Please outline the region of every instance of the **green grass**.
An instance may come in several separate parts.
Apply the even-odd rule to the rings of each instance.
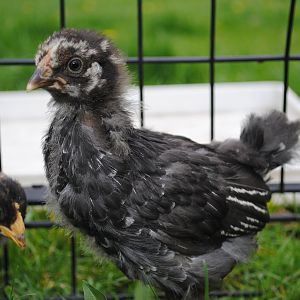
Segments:
[[[289,0],[218,0],[217,4],[216,55],[282,54],[284,50]],[[276,300],[282,299],[295,300],[300,299],[300,227],[296,224],[285,225],[284,224],[269,225],[259,236],[260,248],[251,263],[237,267],[225,280],[224,289],[261,290],[265,296],[258,298]],[[32,299],[43,299],[47,296],[56,295],[65,295],[71,292],[70,285],[70,244],[65,232],[60,229],[43,230],[27,230],[27,248],[23,252],[10,244],[12,291],[12,298],[19,299],[23,296]],[[176,1],[172,0],[144,0],[144,55],[155,56],[185,56],[192,55],[209,56],[209,0]],[[1,17],[0,44],[0,58],[33,57],[40,42],[58,28],[58,1],[14,0],[0,2]],[[67,27],[90,28],[103,32],[113,40],[127,56],[137,56],[136,0],[66,0]],[[78,288],[82,291],[81,282],[86,281],[101,292],[113,294],[126,290],[137,298],[144,294],[151,300],[151,289],[146,291],[136,283],[130,283],[114,265],[105,260],[96,262],[92,255],[85,253],[77,237],[78,261]],[[208,66],[203,64],[145,65],[145,84],[189,83],[207,82],[209,74]],[[254,64],[241,63],[216,65],[216,78],[217,82],[268,80],[283,80],[283,62]],[[23,90],[34,68],[30,66],[11,67],[0,67],[0,90]],[[296,10],[292,47],[292,54],[300,54],[300,6],[298,2]],[[290,86],[300,95],[299,75],[300,71],[300,62],[292,62],[290,68]],[[26,220],[41,219],[46,218],[45,211],[31,208]],[[136,67],[130,66],[134,82],[137,82]]]
[[[223,55],[284,54],[285,41],[289,4],[290,0],[218,0],[217,5],[216,46],[216,55]],[[145,55],[172,56],[180,55],[184,56],[191,55],[209,56],[209,36],[210,0],[201,0],[177,1],[171,0],[144,0],[144,48]],[[1,18],[0,45],[0,57],[33,57],[39,43],[45,39],[49,34],[58,29],[58,1],[14,0],[12,1],[0,1]],[[120,47],[127,56],[137,56],[136,0],[67,0],[66,7],[67,27],[89,28],[104,32]],[[145,65],[145,84],[188,83],[207,82],[209,74],[208,66],[203,64],[167,64],[162,65]],[[283,80],[283,63],[258,63],[241,63],[227,64],[221,63],[216,66],[216,80],[220,82],[266,80]],[[32,66],[0,67],[0,90],[24,89],[33,70]],[[300,4],[296,10],[291,52],[295,54],[300,54]],[[292,62],[290,70],[290,86],[300,94],[299,74],[300,70],[300,62]],[[136,69],[133,65],[130,69],[133,74],[133,82],[137,82]]]
[[[228,290],[261,291],[264,296],[253,299],[278,300],[282,299],[293,300],[300,300],[300,225],[295,223],[290,224],[269,224],[259,235],[259,246],[258,250],[249,263],[236,267],[232,273],[225,279],[223,289]],[[43,299],[47,296],[65,295],[71,292],[70,279],[70,245],[68,235],[61,229],[54,228],[50,230],[41,229],[27,231],[27,248],[22,252],[10,243],[10,253],[11,261],[10,266],[12,282],[13,295],[12,299],[21,299],[21,296],[27,296],[31,299]],[[140,300],[140,295],[144,294],[150,300],[156,299],[151,290],[143,288],[139,283],[129,281],[112,263],[105,259],[96,260],[94,256],[87,253],[78,236],[77,239],[78,271],[78,287],[82,294],[82,282],[86,281],[104,294],[111,294],[115,295],[119,292],[127,291],[131,294],[136,296],[135,300]],[[45,219],[46,215],[43,209],[31,208],[28,215],[27,220]],[[283,211],[282,207],[271,207],[271,211]],[[231,298],[223,298],[228,300]]]

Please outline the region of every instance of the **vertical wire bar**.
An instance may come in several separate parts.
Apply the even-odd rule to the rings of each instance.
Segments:
[[[4,286],[6,286],[8,285],[10,280],[9,279],[9,252],[7,243],[6,242],[3,246],[3,272]]]
[[[72,235],[71,240],[70,238],[71,264],[71,291],[72,295],[76,295],[77,289],[77,268],[76,249],[76,242],[75,235]],[[64,0],[60,0],[60,27],[61,29],[65,28],[66,24],[65,11],[65,2]]]
[[[296,0],[291,0],[290,5],[289,16],[288,21],[288,25],[286,39],[284,58],[284,81],[283,102],[283,112],[286,113],[287,109],[287,96],[289,80],[289,67],[290,55],[290,51],[292,36],[294,18],[295,10]],[[281,170],[280,183],[280,190],[282,194],[284,191],[284,169],[282,166]]]
[[[4,286],[8,285],[9,283],[9,255],[8,246],[6,242],[3,246],[3,276]],[[0,172],[2,172],[2,164],[1,147],[1,121],[0,123]]]
[[[210,137],[212,141],[214,138],[214,93],[215,73],[215,35],[216,15],[216,2],[215,0],[211,0],[211,8],[210,29],[210,64],[209,62],[210,70],[210,122]]]
[[[286,43],[284,57],[284,86],[283,111],[286,112],[287,108],[287,93],[288,89],[289,71],[290,50],[291,44],[292,35],[294,18],[295,10],[296,0],[291,0],[290,7],[288,23],[288,26],[286,38]]]
[[[60,0],[60,27],[61,29],[65,28],[65,2],[64,0]]]
[[[0,122],[0,172],[2,172],[2,163],[1,148],[1,120]]]
[[[71,279],[72,295],[76,295],[77,291],[77,267],[76,250],[76,238],[74,233],[71,238]]]
[[[137,0],[137,15],[138,35],[138,68],[139,88],[140,109],[140,126],[143,127],[144,125],[144,97],[143,93],[144,81],[144,75],[143,54],[143,26],[142,5],[142,0]]]

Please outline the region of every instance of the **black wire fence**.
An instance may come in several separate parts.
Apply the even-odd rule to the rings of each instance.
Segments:
[[[155,57],[144,56],[143,49],[143,0],[137,0],[137,57],[129,57],[127,63],[130,64],[137,64],[138,68],[139,95],[140,105],[140,124],[143,128],[145,117],[143,106],[144,100],[144,65],[147,64],[209,64],[210,104],[210,138],[214,139],[215,107],[215,65],[219,63],[237,63],[241,62],[254,63],[273,62],[282,61],[284,65],[283,70],[283,92],[282,111],[287,112],[287,96],[289,81],[289,66],[291,61],[300,61],[300,55],[291,55],[290,52],[296,3],[296,0],[286,1],[289,6],[289,13],[286,33],[285,50],[282,55],[229,56],[215,56],[216,1],[217,0],[210,0],[210,51],[208,57],[197,56]],[[76,238],[74,234],[70,239],[71,265],[71,295],[65,295],[63,299],[72,300],[82,300],[83,296],[78,293],[77,282]],[[24,188],[28,199],[28,204],[32,206],[44,205],[45,201],[44,197],[46,190],[46,186],[33,186]],[[274,184],[270,185],[272,193],[296,193],[300,192],[300,182],[296,184],[286,184],[284,180],[284,167],[281,170],[281,179],[279,184]],[[246,298],[257,297],[261,295],[261,291],[217,291],[210,294],[213,297],[244,297]],[[6,243],[3,247],[2,257],[3,275],[3,286],[10,284],[9,269],[9,251]],[[21,65],[23,66],[34,65],[34,59],[14,59],[0,58],[0,66],[12,66]],[[275,214],[271,216],[270,222],[300,222],[300,214]],[[52,228],[54,224],[46,220],[44,221],[34,221],[26,223],[26,229]],[[60,29],[66,27],[65,6],[65,0],[59,0]],[[128,295],[124,293],[118,295],[120,300],[129,299],[133,299]],[[1,151],[0,153],[0,172],[1,170]],[[108,295],[107,299],[115,299]],[[59,299],[54,297],[52,300]]]

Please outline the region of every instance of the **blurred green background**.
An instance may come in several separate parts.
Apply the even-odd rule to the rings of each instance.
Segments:
[[[225,56],[239,55],[280,54],[284,53],[289,5],[290,1],[286,0],[217,0],[216,55]],[[277,300],[281,299],[300,300],[300,224],[270,224],[259,236],[260,247],[257,254],[250,263],[237,268],[225,280],[224,289],[259,290],[263,292],[263,296],[254,299]],[[12,284],[7,289],[10,299],[43,299],[47,296],[70,294],[70,255],[68,238],[63,230],[53,229],[49,230],[28,230],[27,235],[27,249],[22,252],[10,243],[11,269]],[[146,56],[209,56],[209,34],[210,0],[144,0],[144,51]],[[33,58],[38,45],[51,33],[59,28],[59,1],[17,0],[0,0],[1,17],[0,22],[0,58]],[[112,39],[125,55],[132,57],[137,55],[137,33],[136,0],[66,0],[66,25],[70,27],[95,29],[103,32]],[[78,252],[78,284],[81,292],[81,281],[86,280],[105,293],[115,294],[121,291],[127,291],[135,295],[135,299],[153,299],[152,293],[134,283],[130,283],[114,265],[107,261],[96,263],[94,258],[80,248]],[[253,63],[216,64],[216,82],[270,80],[283,81],[283,62]],[[207,64],[145,65],[145,84],[193,83],[208,82],[209,69]],[[34,66],[0,66],[0,90],[24,90]],[[300,55],[300,3],[297,3],[291,53]],[[290,63],[290,86],[300,95],[300,61]],[[27,221],[47,218],[44,208],[30,208],[27,217]],[[300,211],[295,204],[286,207],[271,205],[270,209],[275,212]],[[136,66],[130,66],[134,83],[137,83]],[[77,238],[77,245],[81,244]]]
[[[289,6],[290,0],[217,0],[216,48],[216,55],[226,56],[237,55],[273,54],[284,54]],[[144,51],[146,56],[209,56],[209,42],[210,0],[191,0],[185,1],[163,0],[144,0]],[[54,31],[59,29],[59,1],[16,0],[8,1],[1,0],[0,5],[1,12],[0,51],[0,58],[33,58],[38,45]],[[66,0],[66,25],[70,27],[95,29],[103,32],[108,36],[123,50],[124,54],[130,57],[137,55],[137,33],[136,0]],[[283,80],[283,62],[278,62],[258,63],[235,63],[227,64],[221,63],[216,65],[216,80],[220,82],[233,81]],[[208,82],[209,71],[207,64],[145,65],[145,84],[188,83]],[[30,66],[0,67],[0,90],[25,89],[26,83],[34,67]],[[296,11],[291,53],[300,53],[300,5],[297,5]],[[300,62],[291,62],[290,73],[290,86],[300,94],[299,74],[300,70]],[[132,65],[133,81],[137,82],[135,69]]]

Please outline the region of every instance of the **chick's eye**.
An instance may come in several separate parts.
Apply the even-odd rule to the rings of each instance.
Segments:
[[[71,72],[76,73],[77,73],[81,72],[83,65],[83,63],[81,59],[77,58],[72,58],[68,63],[68,68]]]

